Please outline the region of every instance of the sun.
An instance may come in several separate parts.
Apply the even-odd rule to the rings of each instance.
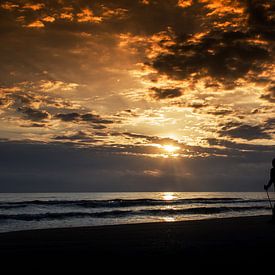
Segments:
[[[179,150],[181,148],[173,145],[166,144],[168,145],[162,145],[162,147],[166,152],[173,153]]]
[[[180,155],[178,151],[182,148],[181,147],[170,144],[153,144],[153,146],[157,147],[160,151],[158,155],[158,156],[166,158],[174,157],[178,157]]]

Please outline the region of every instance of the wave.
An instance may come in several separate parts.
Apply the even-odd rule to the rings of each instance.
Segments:
[[[124,199],[102,200],[48,200],[46,201],[42,200],[38,200],[15,202],[0,202],[0,209],[8,209],[24,207],[31,206],[52,206],[75,207],[73,206],[88,208],[97,208],[124,207],[147,206],[155,206],[176,205],[180,205],[196,203],[197,204],[202,204],[239,203],[250,203],[265,202],[265,200],[256,199],[252,199],[230,198],[231,197],[223,198],[218,198],[194,198],[182,199],[170,200],[148,199]]]
[[[73,212],[51,213],[29,214],[0,214],[0,220],[6,220],[10,219],[15,220],[30,221],[53,220],[57,220],[75,218],[120,218],[130,216],[169,216],[180,215],[209,214],[216,214],[228,212],[240,212],[255,211],[266,210],[270,209],[269,207],[259,206],[253,206],[241,207],[236,206],[232,207],[197,207],[185,209],[152,209],[130,210],[118,210],[98,212],[93,213],[81,212]]]

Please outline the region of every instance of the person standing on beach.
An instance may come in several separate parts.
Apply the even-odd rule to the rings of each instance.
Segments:
[[[270,173],[270,179],[267,185],[264,185],[264,190],[265,188],[266,192],[273,183],[275,188],[275,157],[272,161],[272,164],[273,168],[271,168]],[[273,215],[272,218],[275,222],[275,209],[274,209],[275,207],[273,207],[272,211]]]
[[[264,185],[264,189],[266,190],[270,189],[268,188],[273,184],[271,183],[275,184],[275,157],[272,161],[272,164],[273,168],[271,168],[270,173],[270,179],[267,185]]]

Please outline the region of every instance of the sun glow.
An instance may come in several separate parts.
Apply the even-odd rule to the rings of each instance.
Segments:
[[[157,144],[152,144],[152,146],[154,146],[158,148],[163,152],[159,154],[158,155],[158,156],[166,158],[173,157],[178,157],[180,155],[177,151],[181,149],[181,147],[176,146],[169,144],[163,144],[165,145]]]
[[[181,148],[176,146],[170,145],[166,144],[168,145],[163,145],[162,148],[166,151],[170,153],[173,153],[179,150]]]
[[[175,199],[176,198],[173,193],[167,192],[163,194],[163,198],[165,201],[169,201]]]

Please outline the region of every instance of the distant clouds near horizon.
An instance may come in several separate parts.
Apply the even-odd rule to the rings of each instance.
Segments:
[[[174,191],[205,191],[210,190],[251,191],[260,190],[267,179],[271,161],[275,151],[275,87],[274,72],[275,2],[270,0],[259,1],[255,0],[240,1],[230,0],[169,0],[71,1],[63,0],[43,1],[12,0],[0,2],[0,29],[1,35],[0,54],[1,64],[0,87],[0,134],[1,162],[0,191],[116,191]]]

